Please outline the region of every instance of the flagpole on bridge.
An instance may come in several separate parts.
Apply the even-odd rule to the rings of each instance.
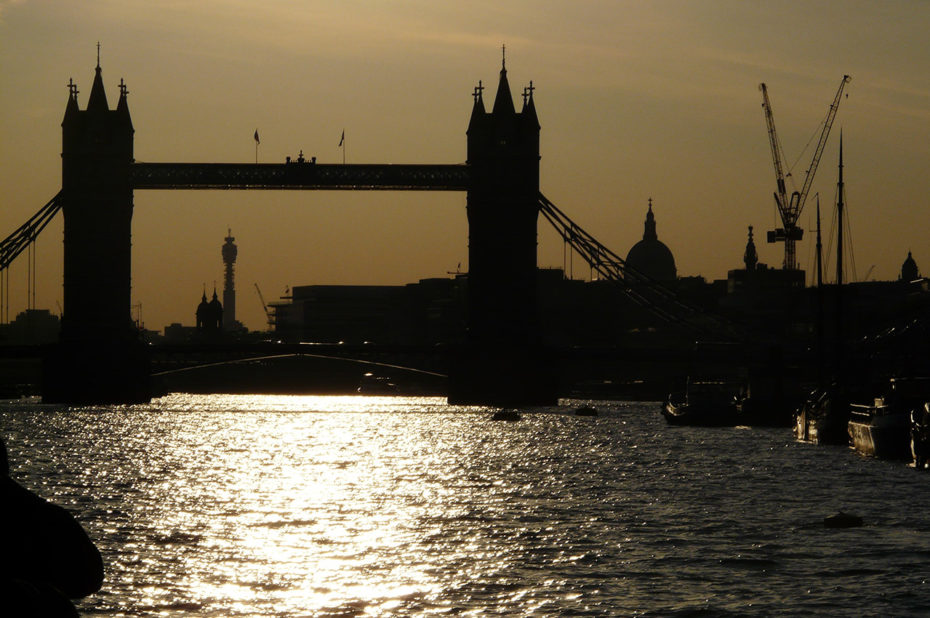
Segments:
[[[255,162],[257,165],[258,161],[258,147],[260,143],[259,135],[257,129],[256,129],[254,134],[255,148]]]
[[[345,132],[343,128],[339,144],[338,146],[342,148],[343,160],[343,164],[344,166],[346,162],[345,141]]]

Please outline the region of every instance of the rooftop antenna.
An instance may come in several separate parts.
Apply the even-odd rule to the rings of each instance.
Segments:
[[[506,65],[506,45],[502,43],[502,69],[505,70],[506,68],[505,63]]]
[[[97,67],[95,68],[99,69],[100,67],[100,48],[101,46],[99,41],[98,40],[96,47],[97,45]]]

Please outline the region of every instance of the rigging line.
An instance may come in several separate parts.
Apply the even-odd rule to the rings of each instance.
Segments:
[[[31,289],[32,277],[32,266],[34,246],[31,242],[27,246],[27,269],[26,310],[33,308],[30,306],[32,293]]]
[[[842,195],[844,206],[844,242],[847,249],[844,253],[844,258],[848,256],[848,260],[844,260],[844,264],[849,264],[849,272],[851,272],[852,277],[849,282],[858,281],[857,271],[855,261],[855,254],[852,242],[853,240],[851,226],[851,220],[849,208],[849,204],[844,186]],[[844,268],[844,275],[846,271]]]
[[[824,253],[826,257],[825,262],[823,265],[824,273],[835,271],[834,267],[834,246],[837,232],[838,216],[837,210],[834,208],[832,212],[827,244],[826,249]]]
[[[808,242],[808,248],[806,262],[806,272],[810,274],[811,280],[810,288],[812,287],[816,281],[816,274],[815,270],[816,258],[816,244],[812,245]],[[811,216],[808,212],[808,225],[807,230],[809,233],[812,229]]]

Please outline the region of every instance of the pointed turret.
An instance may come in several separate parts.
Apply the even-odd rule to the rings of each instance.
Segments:
[[[223,308],[218,298],[215,284],[212,299],[208,304],[207,324],[209,329],[215,331],[220,331],[222,328]]]
[[[507,78],[507,74],[505,66],[505,57],[502,61],[502,68],[500,72],[500,79],[492,113],[496,115],[505,114],[516,114]]]
[[[484,87],[480,79],[478,84],[475,88],[473,93],[474,103],[469,124],[470,126],[483,119],[486,115],[486,111],[483,99],[483,93]]]
[[[128,90],[122,77],[119,85],[120,95],[116,109],[116,112],[119,118],[131,128],[132,128],[131,118],[128,107],[128,99],[127,101]]]
[[[87,107],[87,112],[109,111],[104,85],[102,79],[102,71],[98,61],[95,71],[95,76],[89,97]]]
[[[73,79],[69,79],[69,83],[67,84],[69,91],[63,123],[68,122],[68,120],[74,117],[80,111],[77,100],[78,89],[76,84],[74,84]]]
[[[529,86],[524,88],[523,97],[523,107],[521,111],[521,115],[526,126],[537,131],[540,129],[533,96],[535,88],[531,80]]]

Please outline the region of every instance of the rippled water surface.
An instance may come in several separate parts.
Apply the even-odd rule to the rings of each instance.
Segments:
[[[574,417],[575,401],[556,408],[525,410],[519,423],[493,422],[487,409],[452,407],[435,398],[187,396],[174,395],[145,406],[65,409],[21,402],[0,404],[0,428],[7,440],[15,479],[39,494],[72,510],[101,549],[107,569],[103,590],[79,604],[86,615],[321,616],[452,614],[573,615],[924,615],[930,604],[930,477],[904,465],[861,458],[846,449],[794,443],[788,429],[726,429],[666,427],[657,404],[597,403],[599,418]],[[841,510],[863,516],[864,527],[843,530],[823,529],[822,518]]]

